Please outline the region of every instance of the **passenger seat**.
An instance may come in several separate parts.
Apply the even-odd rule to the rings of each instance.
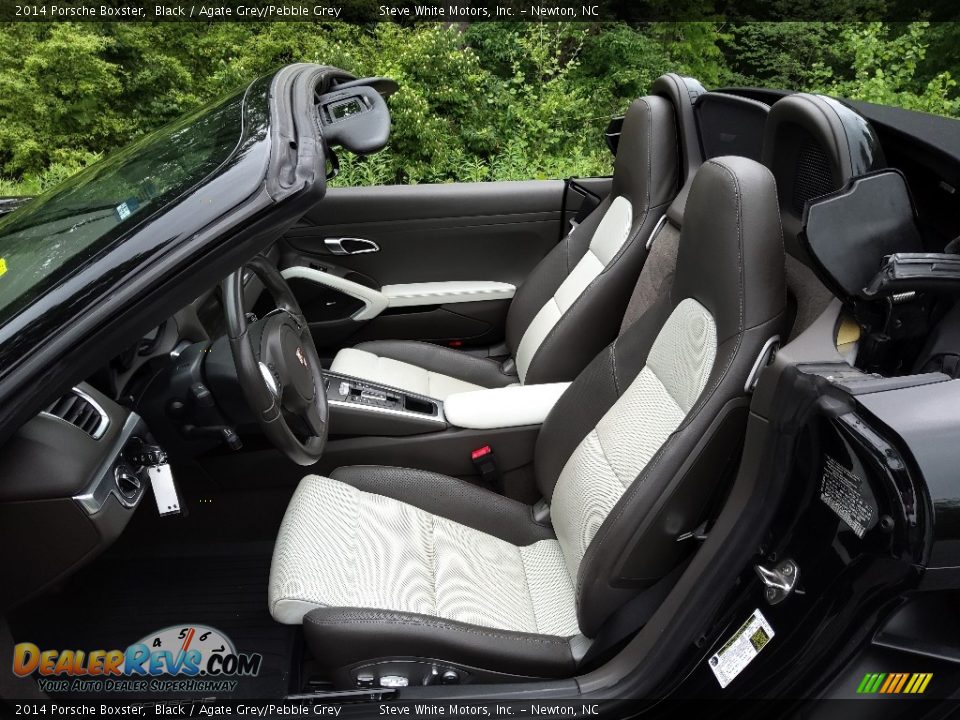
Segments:
[[[629,298],[647,254],[646,242],[678,191],[679,157],[674,105],[664,97],[650,96],[635,99],[624,118],[609,195],[535,267],[514,297],[506,319],[506,336],[509,358],[502,362],[424,342],[408,341],[372,341],[339,351],[332,364],[331,371],[442,400],[454,393],[511,385],[570,381],[616,336]]]
[[[854,178],[885,167],[885,158],[877,136],[868,121],[853,109],[830,97],[798,92],[780,99],[771,107],[764,134],[762,160],[776,179],[786,254],[786,273],[792,319],[788,341],[792,340],[815,321],[835,297],[812,270],[812,262],[799,240],[806,205],[810,201],[844,187]]]

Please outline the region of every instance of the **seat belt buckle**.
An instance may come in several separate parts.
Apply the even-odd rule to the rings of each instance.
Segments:
[[[490,445],[485,445],[476,449],[471,452],[471,460],[484,482],[493,487],[499,488],[501,483],[501,475],[495,459],[493,451]]]

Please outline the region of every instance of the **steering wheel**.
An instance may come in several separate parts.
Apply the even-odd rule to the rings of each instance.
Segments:
[[[291,460],[300,465],[311,465],[321,457],[328,434],[328,405],[321,363],[307,322],[290,288],[276,267],[262,256],[257,256],[224,280],[222,286],[228,336],[241,388],[263,431],[273,444]],[[243,277],[245,268],[253,272],[263,283],[273,299],[276,309],[250,325],[243,304]],[[292,417],[299,418],[304,428],[297,434],[289,423]]]

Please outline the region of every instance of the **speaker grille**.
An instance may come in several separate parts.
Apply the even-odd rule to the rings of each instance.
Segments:
[[[802,142],[797,158],[792,201],[794,209],[798,216],[802,214],[806,204],[810,200],[826,194],[836,189],[833,182],[829,159],[823,147],[811,137],[807,137]]]

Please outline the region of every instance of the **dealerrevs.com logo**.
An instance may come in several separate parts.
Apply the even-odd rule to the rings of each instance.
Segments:
[[[71,649],[41,649],[33,643],[19,643],[14,647],[13,673],[22,677],[37,674],[39,688],[45,692],[150,692],[207,691],[230,692],[237,686],[236,678],[257,676],[263,657],[258,653],[238,653],[231,640],[220,631],[204,625],[182,625],[168,627],[151,634],[124,649],[97,649],[88,651]]]

